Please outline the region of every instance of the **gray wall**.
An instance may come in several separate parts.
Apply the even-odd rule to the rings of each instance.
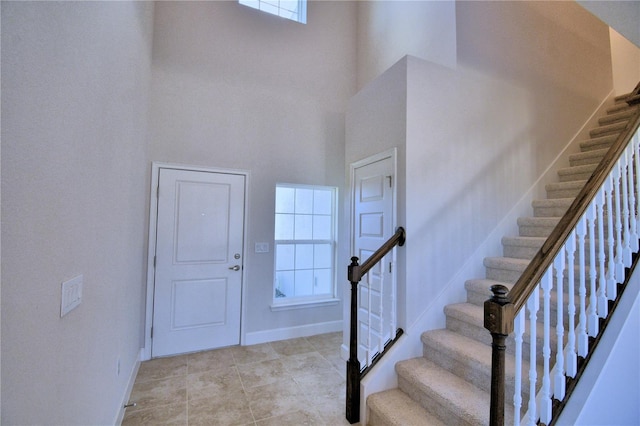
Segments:
[[[153,3],[137,2],[109,3],[90,2],[40,3],[31,2],[2,2],[2,359],[2,424],[114,424],[123,402],[124,393],[139,355],[143,312],[143,292],[149,163],[146,135],[148,85],[150,80]],[[60,319],[61,283],[81,273],[84,277],[83,304]]]

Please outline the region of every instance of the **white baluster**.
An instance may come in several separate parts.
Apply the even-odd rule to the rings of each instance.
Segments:
[[[391,307],[390,318],[391,336],[391,340],[395,340],[397,336],[397,312],[396,308],[397,300],[397,284],[396,280],[392,280],[391,286]],[[396,271],[396,251],[394,248],[393,253],[393,271]]]
[[[374,353],[372,346],[373,346],[372,327],[373,329],[372,316],[372,299],[371,272],[367,272],[367,282],[368,296],[367,305],[368,303],[367,312],[368,317],[367,326],[367,345],[366,349],[367,361],[367,366],[372,364]]]
[[[588,334],[593,337],[597,336],[598,328],[597,308],[596,287],[596,280],[597,276],[595,248],[596,242],[595,226],[596,210],[595,202],[592,201],[586,211],[585,214],[588,220],[589,240],[589,276],[590,280],[588,314]]]
[[[550,323],[550,296],[553,285],[553,276],[551,268],[548,268],[544,274],[541,281],[541,288],[543,292],[543,346],[542,350],[543,360],[543,372],[542,387],[540,393],[540,422],[545,424],[549,423],[551,419],[552,407],[551,395],[550,390],[551,386],[550,377],[550,358],[551,356],[550,341],[551,328]]]
[[[633,145],[633,155],[635,167],[634,172],[636,179],[636,190],[640,190],[640,133],[636,132],[635,136],[631,140],[631,145]],[[636,222],[640,221],[640,196],[636,198]]]
[[[613,189],[612,182],[613,178],[611,174],[605,180],[604,186],[606,197],[607,221],[607,244],[608,254],[607,277],[607,284],[606,293],[609,300],[613,300],[616,297],[617,281],[615,273],[616,268],[615,263],[614,249],[615,243],[613,221],[613,210],[612,193]]]
[[[566,351],[566,365],[567,375],[574,378],[577,373],[576,335],[575,330],[575,316],[576,312],[575,297],[575,278],[574,274],[575,268],[574,257],[576,245],[575,240],[575,229],[569,236],[566,243],[567,257],[568,285],[568,303],[567,307],[568,321],[568,341]]]
[[[384,322],[386,313],[384,309],[385,293],[385,279],[384,281],[385,273],[385,267],[384,269],[386,255],[380,263],[380,270],[379,303],[379,316],[378,321],[379,327],[378,344],[377,353],[381,354],[384,350],[386,334],[385,330],[385,326]]]
[[[537,413],[536,394],[536,383],[537,379],[536,360],[536,330],[537,312],[539,308],[539,285],[536,285],[527,302],[527,308],[529,311],[530,334],[529,338],[530,342],[530,354],[529,361],[530,365],[529,370],[529,386],[530,384],[528,409],[529,417],[528,425],[533,426],[537,425],[537,421],[538,417]]]
[[[514,426],[519,426],[521,419],[522,395],[522,357],[523,359],[522,350],[523,336],[525,329],[525,308],[522,308],[516,316],[514,320],[515,359],[515,389],[513,402],[514,404]]]
[[[632,262],[631,254],[629,220],[629,198],[627,180],[628,173],[627,172],[628,160],[627,151],[626,149],[619,160],[621,170],[620,181],[621,179],[622,210],[623,216],[622,221],[623,239],[622,243],[623,247],[623,263],[625,267],[631,266],[631,260]]]
[[[627,152],[628,162],[627,171],[629,202],[629,207],[630,211],[629,215],[630,227],[630,245],[632,252],[637,252],[640,247],[640,243],[638,239],[637,224],[637,214],[636,197],[635,193],[638,188],[635,184],[634,175],[634,165],[635,157],[634,150],[635,146],[632,139],[627,148]]]
[[[604,187],[602,187],[596,196],[595,202],[597,211],[598,241],[598,264],[599,268],[598,273],[598,307],[597,311],[599,317],[604,318],[608,315],[608,304],[605,293],[606,279],[605,260],[606,262],[605,249],[603,216],[604,198]]]
[[[563,286],[565,263],[565,258],[566,242],[554,260],[554,265],[556,277],[557,308],[556,325],[557,346],[555,372],[554,385],[554,390],[553,394],[555,399],[562,400],[565,394],[565,380],[563,343],[564,341],[564,329],[563,312],[564,308],[563,297],[564,286]],[[571,270],[574,264],[569,264]]]
[[[615,259],[616,269],[615,271],[616,281],[620,282],[624,282],[624,264],[623,259],[622,236],[622,223],[621,218],[622,214],[620,205],[621,201],[620,186],[620,163],[616,162],[612,171],[613,178],[614,204],[615,226],[616,255]]]
[[[579,318],[577,339],[578,343],[578,355],[584,357],[588,354],[588,337],[586,331],[586,325],[587,321],[585,304],[586,300],[586,287],[585,270],[586,266],[584,248],[586,229],[586,220],[584,216],[582,216],[577,225],[576,232],[578,239],[578,252],[579,286],[578,290],[579,296]]]

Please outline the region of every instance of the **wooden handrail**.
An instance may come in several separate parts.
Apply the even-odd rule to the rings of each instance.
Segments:
[[[346,418],[351,424],[359,422],[360,414],[360,392],[361,368],[357,352],[358,339],[357,334],[357,312],[358,308],[357,303],[358,296],[357,289],[358,284],[366,273],[396,246],[403,246],[406,239],[406,234],[403,227],[399,227],[391,238],[387,241],[377,250],[361,265],[358,264],[358,257],[355,256],[351,258],[351,263],[348,267],[348,278],[351,284],[350,319],[350,355],[347,364],[346,391]]]
[[[349,265],[352,266],[358,266],[358,268],[353,268],[349,269],[348,278],[350,282],[359,282],[364,275],[387,254],[396,246],[403,246],[406,239],[406,234],[403,227],[399,227],[396,231],[394,235],[377,250],[361,265]],[[351,257],[352,262],[357,263],[358,259],[357,257]]]

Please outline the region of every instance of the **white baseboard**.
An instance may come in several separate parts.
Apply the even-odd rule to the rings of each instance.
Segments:
[[[125,412],[125,405],[129,402],[131,394],[139,369],[141,362],[144,358],[144,348],[141,348],[138,357],[132,369],[128,382],[127,387],[120,404],[120,408],[114,423],[116,425],[121,425],[124,418]]]
[[[251,345],[294,338],[303,337],[326,333],[342,331],[343,320],[338,320],[336,321],[324,322],[292,327],[267,330],[255,332],[250,332],[245,335],[244,345]]]

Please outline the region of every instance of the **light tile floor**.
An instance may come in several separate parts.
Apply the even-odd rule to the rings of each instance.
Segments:
[[[253,425],[257,426],[278,425],[348,425],[345,416],[345,363],[340,356],[342,333],[331,333],[249,346],[237,346],[197,353],[151,360],[141,364],[129,401],[137,403],[136,407],[127,408],[122,425]]]

